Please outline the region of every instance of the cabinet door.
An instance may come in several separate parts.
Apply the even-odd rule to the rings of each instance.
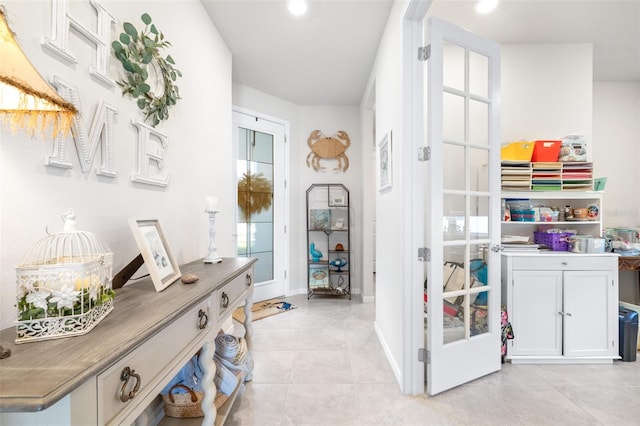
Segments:
[[[612,271],[565,271],[564,276],[564,355],[574,357],[615,355],[615,326],[618,316],[610,309],[612,298],[617,296],[614,291]]]
[[[510,315],[514,336],[510,353],[514,355],[562,355],[562,271],[513,271],[512,294],[512,303]]]

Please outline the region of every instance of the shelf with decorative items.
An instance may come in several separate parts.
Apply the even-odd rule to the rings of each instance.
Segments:
[[[351,298],[350,222],[349,211],[350,204],[349,191],[343,184],[313,184],[307,189],[306,196],[307,220],[307,258],[308,298],[317,295],[342,296]]]

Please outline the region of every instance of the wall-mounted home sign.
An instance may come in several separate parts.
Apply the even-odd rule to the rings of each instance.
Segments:
[[[78,64],[77,56],[71,51],[69,41],[72,34],[94,46],[96,58],[95,67],[89,67],[89,73],[94,79],[109,89],[117,84],[108,75],[111,46],[127,73],[125,78],[117,82],[123,89],[123,94],[129,94],[135,98],[147,121],[154,127],[169,116],[167,111],[168,107],[174,105],[179,97],[178,88],[173,84],[181,72],[173,68],[173,59],[169,56],[163,58],[158,51],[170,44],[151,22],[149,15],[143,13],[142,20],[147,26],[139,33],[131,23],[124,23],[124,33],[120,34],[120,41],[111,42],[111,27],[118,22],[117,18],[96,0],[90,2],[97,16],[97,28],[94,32],[86,26],[69,11],[69,0],[52,0],[51,37],[43,37],[42,45],[65,63]],[[101,146],[102,163],[96,174],[114,178],[119,174],[114,169],[113,129],[114,117],[119,113],[117,108],[103,101],[96,101],[96,108],[90,123],[85,122],[80,118],[91,116],[81,109],[78,89],[54,75],[51,81],[61,96],[73,104],[80,112],[74,119],[72,132],[81,168],[84,173],[90,172],[96,154]],[[169,177],[164,171],[165,156],[169,138],[164,134],[134,119],[133,126],[137,134],[136,170],[131,177],[132,181],[157,186],[168,186]],[[45,164],[52,167],[70,169],[74,167],[66,157],[67,135],[59,135],[55,140],[52,156],[45,158]]]

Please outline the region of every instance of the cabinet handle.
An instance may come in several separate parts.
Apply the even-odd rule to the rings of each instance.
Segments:
[[[570,317],[571,316],[573,315],[570,313],[566,313],[566,315]]]
[[[229,304],[229,299],[228,295],[224,292],[223,292],[221,297],[222,305],[223,308],[227,308]]]
[[[568,264],[568,262],[564,261],[562,263],[563,266],[567,266]]]
[[[208,324],[208,317],[206,313],[201,309],[200,308],[198,315],[199,320],[198,322],[198,326],[201,330],[206,328]]]
[[[123,402],[133,399],[136,395],[140,387],[141,381],[140,375],[136,374],[134,370],[127,366],[122,370],[121,375],[121,381],[124,382],[121,388],[120,393],[120,400]],[[131,377],[135,378],[136,381],[133,390],[127,393],[126,389],[128,382]]]
[[[248,287],[251,286],[252,282],[252,276],[250,274],[246,274],[246,284]]]
[[[559,315],[563,316],[564,314],[564,312],[558,312]]]

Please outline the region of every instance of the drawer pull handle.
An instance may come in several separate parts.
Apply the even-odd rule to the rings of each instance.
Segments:
[[[252,276],[249,274],[247,274],[246,277],[246,284],[248,287],[251,286],[252,282]]]
[[[228,295],[224,292],[223,292],[221,297],[222,305],[223,308],[227,308],[229,305],[229,299]]]
[[[199,311],[198,318],[199,316],[198,326],[201,330],[206,328],[208,324],[208,317],[206,313],[201,309]]]
[[[140,375],[136,374],[134,370],[130,369],[129,367],[125,367],[121,374],[121,381],[124,382],[121,388],[120,395],[120,399],[123,403],[134,398],[140,387],[141,381]],[[126,390],[128,382],[131,377],[135,378],[136,382],[132,390],[127,393]]]
[[[563,266],[567,266],[568,264],[568,262],[564,261],[562,263]]]

